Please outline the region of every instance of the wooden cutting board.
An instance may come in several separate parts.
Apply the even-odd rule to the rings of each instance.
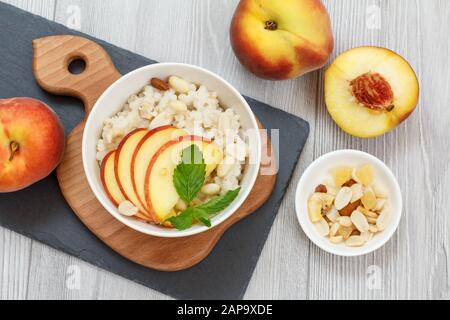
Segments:
[[[82,100],[85,107],[86,117],[68,136],[64,159],[57,171],[58,179],[63,195],[80,220],[100,239],[119,254],[143,266],[162,271],[177,271],[189,268],[202,261],[212,250],[226,230],[239,221],[249,215],[265,203],[271,194],[276,182],[276,175],[260,175],[249,197],[237,212],[222,224],[204,233],[186,238],[170,239],[153,237],[135,231],[122,224],[110,215],[96,199],[89,186],[83,170],[81,146],[84,126],[90,111],[101,94],[113,83],[121,77],[107,53],[96,43],[78,36],[53,36],[33,40],[33,71],[40,86],[51,94],[72,96]],[[263,148],[263,155],[270,155],[263,165],[263,169],[276,165],[272,151],[272,147],[266,136],[262,136]],[[83,60],[86,66],[84,72],[77,74],[69,73],[69,65],[75,60]]]

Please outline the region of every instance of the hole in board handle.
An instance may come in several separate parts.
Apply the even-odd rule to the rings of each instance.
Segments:
[[[84,72],[86,68],[86,62],[81,58],[77,58],[75,59],[69,63],[68,68],[69,72],[74,75],[78,75]]]

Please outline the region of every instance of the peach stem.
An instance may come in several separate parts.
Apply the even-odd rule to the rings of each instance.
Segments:
[[[272,31],[277,30],[278,26],[278,25],[275,21],[269,20],[271,21],[266,21],[265,25],[265,29],[270,30]]]
[[[10,156],[9,161],[11,161],[13,160],[14,156],[19,150],[20,145],[16,141],[12,141],[10,144]]]

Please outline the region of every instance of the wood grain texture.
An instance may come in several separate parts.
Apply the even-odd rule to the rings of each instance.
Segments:
[[[317,72],[297,80],[277,83],[258,79],[247,73],[236,60],[228,44],[228,26],[237,0],[165,0],[109,0],[56,0],[56,11],[52,12],[51,0],[6,1],[17,5],[65,24],[69,18],[68,8],[73,5],[80,7],[82,31],[154,59],[198,64],[223,76],[244,93],[300,116],[311,123],[311,135],[245,297],[251,299],[307,298],[340,299],[358,298],[363,299],[415,298],[420,299],[450,299],[450,219],[446,209],[450,206],[450,144],[449,134],[450,118],[449,100],[450,72],[447,61],[450,53],[450,44],[447,40],[450,27],[450,2],[446,0],[329,0],[323,1],[331,13],[336,41],[334,56],[353,46],[370,44],[388,47],[397,51],[409,60],[418,74],[421,85],[421,98],[419,108],[402,126],[382,138],[367,140],[351,138],[338,129],[327,114],[323,101],[323,72]],[[336,258],[321,251],[309,242],[297,223],[294,212],[295,185],[304,169],[316,158],[326,152],[341,148],[354,148],[372,153],[386,162],[398,177],[403,193],[405,208],[399,231],[387,246],[369,256],[353,259]],[[1,275],[2,297],[25,298],[24,294],[4,294],[6,287],[15,292],[29,292],[29,296],[36,298],[131,298],[144,299],[167,298],[160,294],[91,266],[34,242],[24,248],[17,245],[23,238],[14,236],[9,245],[1,247],[0,256],[3,267],[7,261],[14,266],[15,272],[3,270]],[[64,286],[67,268],[73,264],[81,267],[81,290],[71,290]],[[381,287],[368,286],[372,270],[369,266],[376,266],[381,276]],[[381,28],[369,29],[373,10],[380,8]],[[21,258],[20,251],[32,252],[29,259]]]

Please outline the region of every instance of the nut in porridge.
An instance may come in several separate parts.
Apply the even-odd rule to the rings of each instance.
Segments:
[[[170,88],[169,84],[165,81],[158,78],[152,78],[150,84],[156,89],[162,91],[168,91]]]

